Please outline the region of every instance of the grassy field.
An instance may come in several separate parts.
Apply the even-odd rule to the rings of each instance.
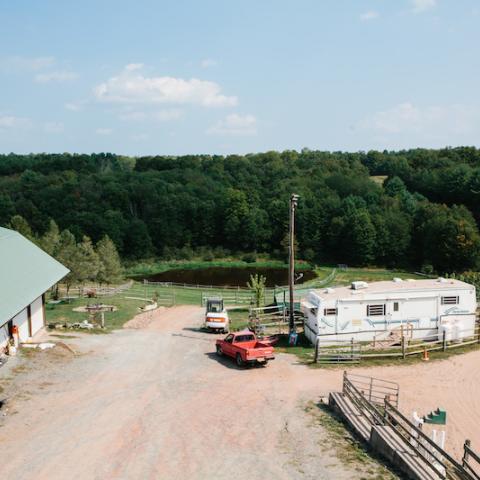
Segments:
[[[100,299],[82,298],[71,300],[72,302],[53,305],[47,303],[46,308],[46,317],[47,325],[51,323],[64,323],[71,324],[85,320],[89,320],[88,313],[74,312],[73,308],[80,306],[97,303],[102,303],[115,306],[119,309],[114,312],[105,312],[105,330],[95,329],[93,333],[103,332],[122,327],[125,322],[131,319],[139,312],[138,308],[146,303],[146,301],[125,299],[125,296],[129,296],[128,292],[113,296],[105,297]]]
[[[354,268],[348,267],[346,270],[336,269],[335,278],[329,283],[337,285],[346,285],[354,281],[364,281],[371,282],[376,281],[391,280],[395,277],[402,278],[402,279],[411,278],[415,279],[428,278],[417,274],[403,271],[375,268]],[[315,270],[320,277],[326,277],[331,271],[333,267],[317,267]]]
[[[224,258],[210,261],[200,260],[150,261],[141,262],[125,265],[125,275],[130,276],[152,275],[175,269],[188,269],[192,270],[199,269],[203,269],[211,267],[242,268],[252,267],[267,268],[288,268],[288,264],[279,260],[273,260],[258,258],[257,261],[251,263],[235,258]],[[296,270],[299,271],[312,268],[311,263],[300,261],[296,263]]]
[[[248,322],[248,309],[252,300],[252,293],[245,288],[203,288],[175,286],[146,285],[135,281],[131,288],[127,291],[117,295],[98,299],[73,299],[70,304],[47,305],[47,322],[52,323],[61,322],[74,323],[88,319],[88,314],[71,311],[74,307],[101,302],[117,306],[119,311],[105,313],[105,319],[107,330],[111,330],[120,327],[138,313],[138,307],[144,305],[151,299],[156,298],[159,304],[167,307],[185,304],[203,306],[205,297],[220,296],[224,299],[226,305],[237,305],[240,309],[230,311],[231,327],[234,331],[245,327]],[[413,274],[405,272],[371,268],[340,270],[330,266],[316,267],[317,278],[296,286],[296,298],[301,297],[310,289],[336,285],[347,284],[354,280],[374,281],[391,279],[395,277],[408,278],[420,278]],[[168,262],[156,264],[155,268],[161,264],[166,270],[174,264],[179,268],[202,268],[220,264],[216,262]],[[275,296],[282,298],[282,289],[266,289],[265,305],[272,304]],[[231,266],[249,266],[256,265],[283,266],[281,262],[270,262],[251,264],[245,262],[237,261],[227,264]],[[310,356],[308,349],[303,352],[300,348],[297,353],[306,358]],[[130,271],[140,271],[145,268],[140,264]],[[222,265],[226,267],[225,261]],[[134,297],[129,299],[125,297]]]

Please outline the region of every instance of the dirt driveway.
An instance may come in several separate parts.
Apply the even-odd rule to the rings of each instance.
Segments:
[[[0,370],[0,377],[17,373],[4,393],[9,393],[7,416],[0,419],[1,477],[18,480],[63,479],[232,479],[248,477],[252,479],[350,479],[358,465],[345,466],[337,459],[324,428],[318,425],[307,411],[307,401],[317,401],[322,393],[315,386],[312,391],[298,390],[296,372],[307,370],[288,355],[281,356],[266,367],[240,370],[229,359],[219,359],[213,353],[215,336],[197,331],[204,311],[195,307],[178,307],[157,313],[150,324],[134,322],[139,329],[125,329],[109,335],[82,335],[67,342],[84,354],[52,360],[48,366],[38,360],[56,351],[31,353],[29,371],[20,372],[8,364]],[[368,462],[359,467],[377,473],[378,466]]]
[[[16,360],[0,368],[0,380],[11,377],[3,395],[9,396],[7,417],[0,417],[0,474],[17,480],[96,479],[243,479],[247,471],[252,480],[392,478],[369,460],[348,464],[339,452],[327,428],[312,417],[312,402],[341,387],[342,370],[316,370],[299,364],[294,356],[283,354],[265,368],[239,369],[228,359],[220,359],[213,353],[215,336],[199,332],[203,311],[196,307],[178,307],[154,313],[150,323],[138,319],[127,329],[107,335],[79,335],[66,341],[81,354],[74,357],[58,347],[51,351],[34,353],[19,367],[12,367]],[[479,439],[478,371],[479,351],[447,361],[406,367],[385,367],[355,371],[398,381],[401,385],[401,402],[408,410],[446,406],[454,436],[473,436],[474,445]],[[456,390],[448,389],[451,380]]]

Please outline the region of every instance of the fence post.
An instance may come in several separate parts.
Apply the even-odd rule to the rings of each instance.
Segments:
[[[352,336],[351,341],[351,359],[353,363],[354,357],[354,339]]]
[[[447,349],[446,332],[446,330],[444,330],[443,333],[443,351],[445,352]]]
[[[406,345],[405,338],[402,334],[401,342],[402,354],[402,358],[405,359],[406,357]]]
[[[464,445],[464,454],[462,459],[462,463],[463,467],[467,467],[468,465],[468,463],[469,449],[471,445],[471,441],[468,439],[466,439]]]
[[[319,339],[317,336],[315,344],[315,348],[314,363],[318,363],[319,349]]]

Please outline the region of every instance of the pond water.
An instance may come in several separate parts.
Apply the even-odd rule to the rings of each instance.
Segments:
[[[241,268],[235,267],[209,267],[201,269],[175,269],[156,274],[146,276],[136,277],[137,280],[147,279],[149,281],[183,283],[196,285],[235,286],[245,287],[252,274],[264,275],[266,278],[266,285],[270,287],[276,286],[283,286],[288,284],[288,268],[248,267]],[[295,282],[299,284],[316,277],[314,270],[302,270],[303,276]]]

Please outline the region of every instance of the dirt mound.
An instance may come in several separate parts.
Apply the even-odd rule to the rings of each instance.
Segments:
[[[126,322],[123,326],[123,328],[130,329],[142,329],[147,327],[157,316],[160,313],[166,308],[164,307],[159,307],[154,310],[141,313],[137,315],[132,319]]]

